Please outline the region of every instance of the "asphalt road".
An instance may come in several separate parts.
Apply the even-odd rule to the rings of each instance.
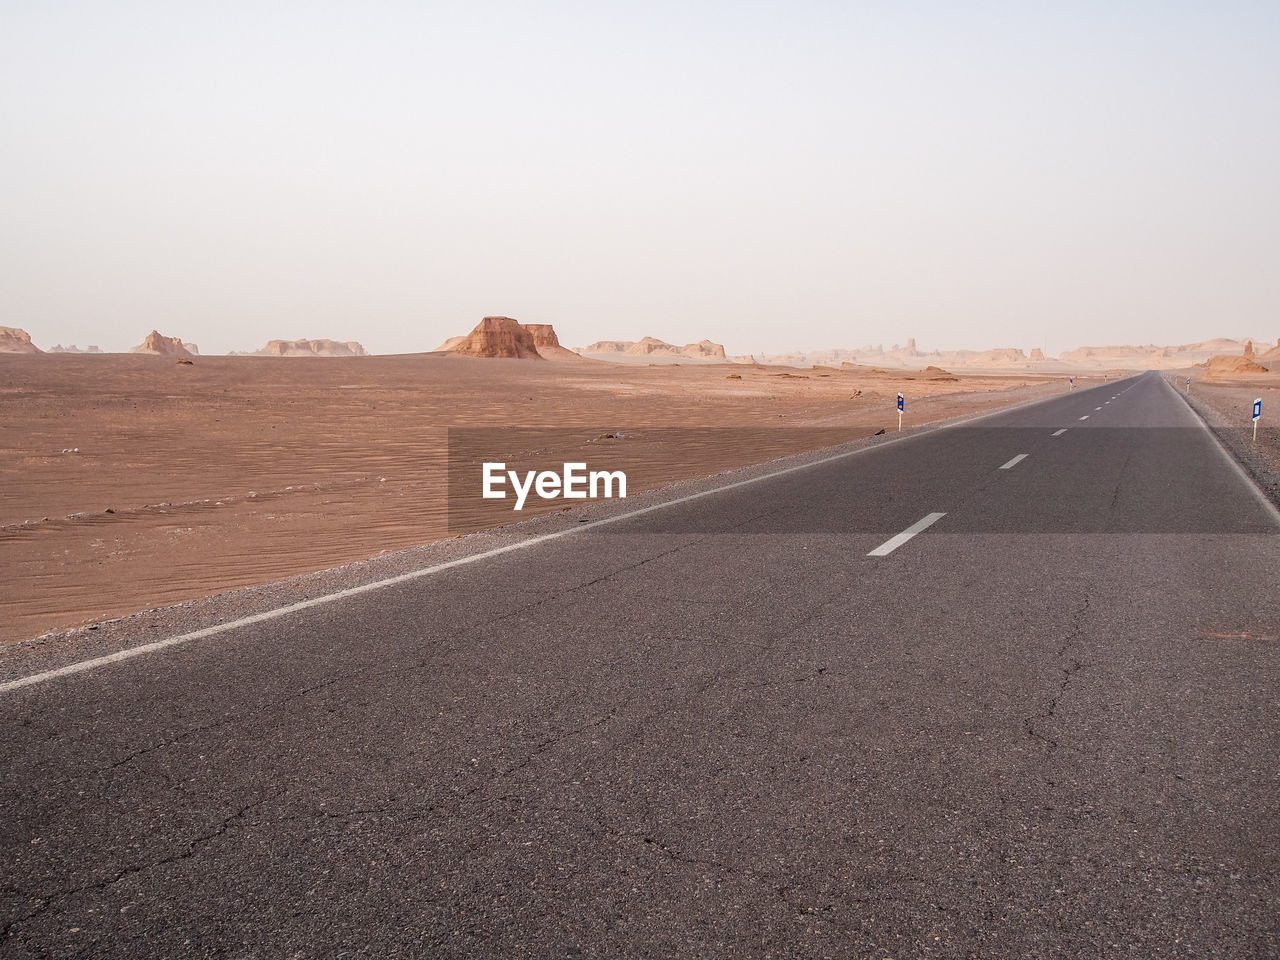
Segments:
[[[0,694],[0,957],[1263,957],[1280,955],[1280,524],[1168,385],[1151,373],[911,439],[188,643]],[[896,536],[940,514],[911,539]]]

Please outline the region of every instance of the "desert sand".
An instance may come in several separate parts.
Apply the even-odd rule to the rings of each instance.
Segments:
[[[6,606],[0,641],[13,642],[63,628],[317,570],[454,535],[467,527],[467,516],[448,517],[445,448],[449,427],[501,427],[519,444],[516,426],[557,428],[561,448],[543,452],[572,458],[606,449],[610,467],[627,469],[631,493],[893,428],[895,392],[908,394],[908,425],[1067,389],[1062,378],[962,376],[700,364],[647,366],[426,355],[338,358],[316,363],[290,358],[197,357],[193,365],[178,365],[170,355],[0,355],[0,489],[0,533]],[[716,428],[700,440],[690,427]]]

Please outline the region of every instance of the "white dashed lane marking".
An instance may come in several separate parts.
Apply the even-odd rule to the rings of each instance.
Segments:
[[[935,512],[927,515],[905,530],[899,533],[868,553],[867,556],[883,557],[888,555],[946,515],[944,512]]]
[[[1050,435],[1053,437],[1057,437],[1062,435],[1067,432],[1067,428],[1062,428]]]
[[[1008,470],[1014,467],[1028,456],[1027,454],[1019,454],[1000,467],[1001,470]]]

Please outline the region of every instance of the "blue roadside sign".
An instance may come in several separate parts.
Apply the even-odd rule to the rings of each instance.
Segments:
[[[1260,397],[1253,402],[1252,419],[1256,421],[1260,419],[1261,415],[1262,401]]]
[[[904,395],[901,393],[897,393],[897,407],[898,411],[904,411]]]

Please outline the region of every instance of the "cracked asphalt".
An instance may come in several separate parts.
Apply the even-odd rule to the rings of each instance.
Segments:
[[[1174,391],[1147,374],[932,433],[368,593],[0,694],[0,957],[1263,957],[1280,955],[1280,596],[1280,526]],[[946,516],[884,557],[867,553],[935,510]]]

